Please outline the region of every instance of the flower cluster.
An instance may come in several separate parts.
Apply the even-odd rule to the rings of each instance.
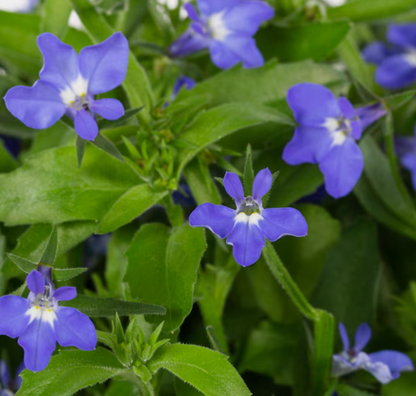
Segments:
[[[58,306],[59,301],[66,301],[74,299],[77,294],[75,287],[63,287],[55,289],[50,277],[50,271],[41,272],[34,270],[25,278],[30,292],[27,299],[13,295],[7,295],[0,298],[0,310],[2,317],[0,324],[0,335],[5,335],[12,338],[19,338],[18,343],[24,350],[24,361],[26,368],[32,371],[40,371],[46,368],[56,347],[56,342],[65,347],[74,346],[83,350],[94,350],[97,342],[97,336],[94,325],[88,317],[74,308]]]
[[[189,218],[189,224],[194,227],[206,227],[222,239],[227,237],[226,243],[233,246],[233,252],[236,262],[243,266],[249,266],[256,262],[260,257],[262,249],[265,245],[265,238],[273,242],[282,237],[288,235],[299,237],[306,236],[308,229],[307,223],[301,213],[293,208],[277,208],[263,209],[262,199],[271,188],[273,176],[267,168],[260,171],[256,176],[253,183],[252,195],[245,197],[242,184],[237,174],[227,171],[223,181],[225,190],[235,201],[236,209],[209,203],[205,203],[197,207],[191,214]]]

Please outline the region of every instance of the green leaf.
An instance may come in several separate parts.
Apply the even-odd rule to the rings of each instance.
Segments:
[[[148,364],[149,369],[154,373],[161,369],[166,369],[182,380],[190,384],[207,396],[249,396],[251,393],[246,386],[236,370],[228,361],[228,358],[224,355],[206,348],[192,345],[175,344],[171,345],[166,345],[158,350]]]
[[[144,110],[137,114],[139,119],[147,125],[150,118],[149,113],[153,107],[153,95],[149,80],[144,69],[139,63],[131,51],[129,57],[129,61],[127,75],[123,83],[123,87],[126,92],[132,108],[139,108],[144,106]],[[95,44],[102,42],[115,33],[104,17],[99,14],[92,3],[87,0],[71,0],[73,6],[80,18],[90,36]]]
[[[52,0],[46,0],[43,6],[42,19],[40,29],[43,32],[48,32],[53,34],[59,38],[59,39],[63,40],[67,32],[68,28],[68,24],[69,18],[72,8],[69,0],[62,0],[58,1]]]
[[[336,390],[340,396],[376,396],[372,393],[369,393],[365,391],[357,389],[345,384],[339,384],[336,389]],[[402,396],[402,395],[396,393],[394,393],[394,396]],[[404,396],[408,396],[409,394],[408,393],[404,394],[403,395]],[[393,381],[394,383],[397,381]],[[383,394],[384,396],[384,391]]]
[[[25,369],[21,375],[23,379],[23,383],[17,394],[20,396],[56,396],[59,388],[59,396],[70,396],[82,389],[93,385],[97,383],[101,383],[115,376],[129,371],[118,360],[112,352],[102,348],[98,348],[93,351],[69,350],[61,351],[59,355],[53,356],[48,366],[45,370],[35,373]]]
[[[67,302],[62,301],[60,304],[63,306],[69,306],[77,309],[90,317],[107,317],[114,316],[117,312],[119,316],[142,315],[163,315],[166,313],[166,309],[162,306],[147,304],[136,302],[118,300],[110,298],[101,298],[83,295],[79,295],[74,299]]]
[[[167,191],[163,192],[156,192],[148,184],[140,184],[130,189],[117,200],[110,208],[99,225],[98,230],[98,234],[105,234],[113,231],[130,222],[139,216],[148,209],[163,199],[168,193]]]
[[[188,163],[184,170],[184,175],[193,197],[198,205],[208,202],[215,204],[221,204],[222,199],[214,180],[211,176],[208,166],[200,156],[198,156]]]
[[[412,395],[416,386],[416,375],[414,371],[412,372],[402,372],[399,378],[382,387],[382,396],[407,396]],[[411,356],[414,363],[415,353],[413,352]],[[346,396],[355,396],[351,393],[350,395],[346,393]],[[357,394],[356,396],[367,396],[368,395],[361,395]]]
[[[267,122],[286,125],[293,125],[293,120],[287,116],[272,108],[251,103],[230,103],[212,109],[202,113],[198,116],[193,121],[181,135],[181,139],[193,145],[196,148],[183,148],[178,151],[178,157],[180,160],[178,167],[178,177],[186,164],[201,150],[210,144],[214,143],[224,137],[241,129],[256,125],[262,124]]]
[[[252,189],[255,176],[254,175],[253,165],[252,158],[252,152],[251,145],[248,145],[246,151],[246,159],[244,169],[244,191],[246,196],[252,196]]]
[[[75,144],[76,149],[77,163],[79,168],[81,167],[85,153],[86,141],[83,139],[78,135],[77,134],[76,141],[76,146]]]
[[[317,22],[296,26],[269,26],[263,29],[256,35],[256,40],[259,48],[266,60],[275,57],[284,62],[293,62],[311,59],[315,61],[320,61],[324,60],[330,55],[346,36],[351,28],[351,24],[347,21],[338,21],[336,22]]]
[[[122,155],[114,144],[107,138],[103,135],[99,133],[93,142],[92,140],[91,143],[92,144],[103,151],[112,156],[118,160],[124,163],[125,161]]]
[[[354,21],[370,21],[380,19],[389,19],[393,16],[399,14],[412,10],[414,8],[414,4],[413,0],[397,0],[393,1],[389,0],[379,0],[375,2],[372,0],[352,0],[339,7],[328,8],[328,17],[332,19],[343,18],[348,18]]]
[[[52,273],[55,280],[59,282],[69,280],[79,275],[80,275],[88,270],[88,268],[78,267],[80,268],[68,268],[64,269],[58,268],[54,268]]]
[[[339,242],[328,254],[325,266],[320,281],[317,286],[312,301],[314,306],[324,309],[334,315],[337,322],[343,322],[352,334],[362,322],[374,323],[376,316],[377,300],[381,270],[381,260],[378,249],[377,229],[374,223],[370,221],[360,221],[343,233]]]
[[[6,173],[11,171],[17,168],[18,164],[9,152],[4,146],[3,142],[1,140],[0,142],[0,173]]]
[[[83,165],[80,170],[77,165],[74,147],[65,147],[44,151],[29,157],[22,167],[8,174],[0,176],[0,220],[9,225],[29,224],[50,222],[55,224],[75,220],[101,220],[115,201],[138,182],[138,178],[128,165],[121,162],[93,147],[87,147]]]
[[[165,323],[163,332],[173,332],[179,327],[190,312],[193,305],[193,290],[196,279],[197,270],[203,253],[206,247],[203,229],[194,229],[185,224],[170,231],[164,224],[145,224],[136,234],[126,254],[128,259],[128,267],[125,280],[130,286],[132,296],[142,301],[163,306],[167,308],[167,314],[163,319]],[[160,323],[161,319],[155,322]]]
[[[416,91],[414,90],[409,90],[411,91],[407,91],[399,93],[383,98],[383,102],[385,105],[391,112],[401,107],[406,104],[412,99],[415,97]]]
[[[33,270],[37,270],[37,264],[39,263],[35,263],[25,259],[22,257],[10,253],[8,254],[7,255],[8,259],[18,266],[18,268],[28,274],[29,273]]]
[[[45,249],[40,259],[40,263],[46,263],[44,264],[54,265],[56,260],[57,253],[58,247],[58,237],[57,228],[54,226],[51,233],[49,238]]]

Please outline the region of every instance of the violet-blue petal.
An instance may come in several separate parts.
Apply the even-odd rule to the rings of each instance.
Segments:
[[[380,64],[376,71],[375,78],[378,84],[385,88],[392,89],[401,89],[411,84],[416,81],[416,65],[410,62],[407,54],[393,56],[387,59]]]
[[[189,90],[195,87],[196,83],[192,78],[184,76],[180,76],[176,81],[174,85],[173,92],[175,98],[178,95],[180,91],[183,87],[187,90]]]
[[[11,338],[15,338],[21,335],[26,329],[30,319],[27,313],[30,308],[30,303],[28,300],[18,296],[11,295],[7,295],[0,298],[0,310],[1,314],[0,327],[0,335],[5,335]]]
[[[122,84],[126,76],[129,56],[129,44],[123,33],[117,32],[103,42],[99,44],[83,48],[80,53],[79,58],[79,62],[81,74],[88,82],[88,90],[90,94],[94,95],[107,92]]]
[[[196,32],[192,29],[188,29],[185,33],[181,35],[178,39],[171,44],[169,51],[172,57],[179,57],[186,56],[206,48],[209,48],[211,41],[207,36],[203,36]]]
[[[186,11],[188,15],[188,16],[191,20],[199,22],[200,20],[200,18],[196,9],[193,4],[189,3],[184,4],[184,8]]]
[[[397,25],[393,24],[389,26],[387,33],[387,38],[389,42],[398,46],[406,48],[416,48],[416,23],[409,23],[405,24],[399,24]]]
[[[93,101],[91,107],[92,111],[98,114],[102,117],[109,120],[116,120],[124,115],[124,108],[122,103],[119,100],[108,98]]]
[[[56,347],[56,342],[54,330],[50,322],[36,317],[29,325],[23,334],[18,338],[18,343],[24,350],[24,362],[27,369],[34,372],[40,371],[46,368],[49,363],[52,354]]]
[[[375,122],[382,117],[387,114],[387,110],[384,107],[382,103],[376,103],[374,104],[354,109],[354,117],[358,117],[361,124],[363,131],[367,127]]]
[[[350,193],[358,181],[362,173],[364,166],[364,159],[359,147],[352,138],[347,138],[343,144],[334,146],[324,158],[320,162],[319,167],[325,178],[325,186],[328,193],[335,198],[340,198]]]
[[[379,362],[383,363],[388,366],[394,380],[400,376],[400,372],[405,371],[414,371],[414,366],[412,360],[406,355],[400,352],[389,350],[381,351],[369,354],[370,360],[374,363]]]
[[[35,270],[32,270],[28,275],[26,279],[27,285],[29,289],[34,295],[41,294],[41,296],[44,292],[45,286],[45,281],[43,275],[39,272]]]
[[[57,320],[55,323],[55,333],[57,342],[62,346],[66,347],[69,346],[73,346],[83,350],[91,350],[95,349],[97,342],[97,334],[93,323],[88,316],[73,308],[67,307],[59,307],[56,312]]]
[[[225,176],[223,180],[224,187],[229,196],[231,197],[237,202],[244,200],[244,193],[243,186],[240,179],[238,175],[232,172],[226,172]]]
[[[212,39],[209,46],[211,58],[213,63],[219,68],[224,69],[228,69],[236,65],[241,62],[241,58],[234,52],[222,42],[213,40]]]
[[[78,56],[74,49],[70,46],[62,42],[54,35],[50,33],[44,33],[39,36],[37,40],[39,48],[42,53],[44,60],[44,65],[39,74],[42,81],[48,82],[53,85],[58,89],[63,91],[70,87],[77,79],[79,75]]]
[[[199,206],[189,215],[189,224],[193,227],[204,227],[215,233],[220,238],[225,238],[232,230],[234,226],[236,213],[233,209],[220,205],[215,205],[211,203],[205,203]]]
[[[81,110],[76,112],[74,123],[75,130],[78,135],[82,138],[86,140],[94,140],[97,136],[99,132],[98,126],[94,118],[85,110]]]
[[[261,203],[262,197],[267,194],[271,187],[272,186],[273,178],[272,174],[268,168],[266,168],[259,171],[256,176],[253,183],[252,193],[253,199]]]
[[[288,90],[287,95],[287,101],[294,114],[296,121],[300,124],[306,126],[320,126],[324,124],[328,118],[336,118],[340,116],[340,111],[338,101],[332,92],[327,88],[319,84],[307,83],[301,83],[295,85]]]
[[[290,236],[301,237],[306,236],[308,231],[308,226],[306,221],[302,214],[297,210],[293,208],[269,208],[262,211],[263,220],[259,220],[259,226],[266,238],[273,242],[282,237],[290,235]]]
[[[402,156],[411,152],[415,149],[415,145],[416,141],[414,137],[406,136],[396,136],[394,140],[396,154],[401,157]]]
[[[357,329],[355,335],[355,343],[354,350],[357,352],[361,352],[365,347],[368,343],[371,338],[372,334],[372,332],[370,326],[366,323],[362,323]]]
[[[255,68],[264,65],[264,59],[261,53],[257,47],[255,40],[251,37],[246,36],[237,34],[229,34],[221,43],[237,56],[242,63],[244,68]],[[214,57],[211,45],[211,52],[214,62]]]
[[[416,190],[416,155],[413,151],[403,155],[400,159],[401,163],[406,169],[410,171],[413,188]]]
[[[17,86],[9,89],[4,98],[7,109],[17,118],[27,126],[36,129],[45,129],[50,127],[56,123],[65,113],[66,109],[57,88],[50,84],[39,80],[31,87]]]
[[[377,41],[370,44],[363,49],[362,54],[363,58],[366,62],[375,64],[379,64],[387,58],[387,57],[392,55],[392,52],[396,52],[398,51],[393,51],[386,46],[383,42]]]
[[[237,5],[240,3],[240,0],[197,0],[198,8],[202,15],[208,15],[206,16],[217,13],[223,10],[223,9]]]
[[[339,97],[338,100],[338,105],[342,115],[349,119],[353,118],[354,116],[354,108],[351,103],[347,98],[343,97]]]
[[[245,267],[253,264],[260,258],[262,249],[265,245],[265,239],[263,233],[258,225],[258,214],[253,214],[248,216],[243,213],[241,213],[239,218],[227,239],[226,243],[233,246],[233,254],[237,263]]]
[[[362,125],[360,121],[356,119],[353,119],[350,123],[351,131],[351,135],[355,140],[359,140],[361,137],[363,130]]]
[[[77,297],[77,292],[75,287],[65,286],[59,288],[55,290],[52,297],[57,301],[69,301]]]
[[[318,163],[329,151],[332,145],[333,139],[329,131],[325,127],[301,126],[296,127],[293,137],[285,147],[283,153],[283,160],[290,165],[297,165],[305,163]]]
[[[350,350],[350,346],[349,337],[346,329],[344,324],[340,322],[339,325],[339,330],[341,338],[343,345],[344,351],[347,352]]]
[[[26,368],[24,362],[22,361],[19,365],[16,371],[15,380],[15,388],[19,390],[22,384],[22,379],[20,375],[25,368]]]
[[[253,36],[257,31],[262,23],[274,17],[274,8],[263,1],[241,1],[239,4],[227,10],[223,18],[224,24],[227,29],[228,30],[245,35]]]
[[[372,374],[380,383],[385,384],[391,382],[394,378],[388,366],[385,364],[381,362],[373,362],[375,363],[368,362],[367,364],[362,366],[362,368]]]
[[[4,360],[0,360],[0,390],[3,388],[8,388],[10,383],[11,378],[9,369],[5,361]]]

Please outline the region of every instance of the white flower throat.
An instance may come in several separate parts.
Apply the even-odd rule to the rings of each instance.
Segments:
[[[333,145],[340,145],[344,143],[347,138],[351,135],[351,122],[348,118],[344,117],[340,117],[338,118],[327,118],[323,126],[327,128],[327,130],[331,133],[333,140]]]

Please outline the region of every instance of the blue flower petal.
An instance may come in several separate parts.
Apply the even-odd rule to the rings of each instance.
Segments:
[[[413,151],[403,155],[401,158],[401,163],[406,169],[410,171],[413,188],[416,190],[416,155]]]
[[[244,68],[255,68],[264,65],[264,59],[261,53],[257,47],[255,40],[251,37],[242,35],[234,34],[230,34],[220,43],[229,50],[228,51],[234,54],[238,57],[238,62],[242,62]],[[235,63],[230,66],[226,67],[221,67],[217,61],[219,59],[214,60],[215,55],[215,51],[213,51],[213,45],[211,45],[211,55],[214,63],[219,67],[226,69],[230,67],[235,65]],[[221,61],[228,59],[230,62],[233,58],[228,55],[224,56],[225,52],[224,50],[224,54],[220,56]]]
[[[238,175],[232,172],[226,172],[225,176],[223,180],[224,187],[229,196],[233,198],[237,203],[244,200],[244,192],[242,184],[240,179]]]
[[[408,59],[407,55],[396,55],[387,59],[381,63],[376,71],[375,78],[378,84],[385,88],[392,89],[401,89],[411,84],[416,81],[416,65],[411,64]]]
[[[305,163],[317,163],[328,153],[331,148],[333,140],[329,131],[323,127],[318,127],[300,126],[295,129],[294,137],[291,140],[285,147],[283,153],[283,160],[290,165],[297,165]]]
[[[92,111],[98,114],[102,117],[109,120],[116,120],[124,115],[124,108],[122,103],[118,100],[109,98],[104,98],[106,99],[101,99],[93,102],[91,106]]]
[[[348,334],[347,332],[344,324],[340,322],[339,325],[339,330],[342,342],[343,342],[344,352],[348,352],[350,349],[350,344]]]
[[[287,101],[294,114],[296,121],[300,124],[306,126],[320,126],[324,124],[327,118],[336,118],[340,116],[340,111],[337,99],[329,89],[319,84],[305,83],[301,83],[289,88],[287,95]]]
[[[68,301],[73,299],[77,297],[77,292],[75,287],[64,286],[59,288],[55,290],[52,297],[57,301]]]
[[[22,384],[22,379],[20,375],[25,368],[26,368],[24,362],[22,361],[19,365],[16,371],[15,380],[15,388],[19,390]]]
[[[215,233],[220,238],[225,238],[232,230],[234,226],[236,213],[233,209],[220,205],[215,205],[211,203],[205,203],[199,206],[189,215],[189,224],[193,227],[204,227]]]
[[[212,62],[219,68],[224,69],[228,69],[238,64],[242,59],[234,52],[222,42],[212,40],[209,45]]]
[[[97,334],[93,323],[86,315],[73,308],[67,307],[59,307],[56,312],[57,320],[55,323],[55,333],[57,342],[62,346],[66,347],[69,346],[73,346],[83,350],[91,350],[95,349],[97,342]]]
[[[243,1],[226,11],[223,18],[224,24],[227,29],[233,32],[251,36],[256,33],[262,23],[274,17],[274,9],[266,3],[262,1]]]
[[[18,296],[7,295],[0,298],[0,310],[1,314],[0,327],[0,335],[5,335],[12,338],[15,338],[21,335],[25,330],[29,322],[30,318],[27,314],[30,307],[30,303],[28,300]]]
[[[41,296],[44,292],[45,286],[45,281],[43,275],[39,272],[35,270],[32,270],[28,275],[26,279],[27,285],[29,289],[34,295],[41,294]]]
[[[354,108],[351,103],[347,98],[343,97],[339,97],[338,100],[338,105],[341,112],[345,117],[349,119],[354,117],[355,113],[354,112]]]
[[[10,89],[6,94],[4,98],[7,109],[17,118],[27,126],[36,129],[45,129],[50,127],[56,123],[65,113],[66,109],[58,90],[51,84],[38,80],[33,87],[29,87],[17,86]]]
[[[188,14],[188,17],[192,20],[198,22],[200,21],[200,18],[196,9],[193,4],[189,3],[184,4],[184,8]]]
[[[395,50],[388,48],[383,42],[377,41],[370,44],[363,49],[362,54],[363,57],[366,62],[371,63],[378,65],[388,57],[392,55],[396,54],[400,52],[400,50]]]
[[[273,242],[282,237],[288,235],[298,237],[306,236],[308,231],[308,226],[306,221],[302,214],[297,210],[293,208],[269,208],[262,211],[263,220],[259,220],[259,226],[266,238]]]
[[[86,140],[94,140],[97,136],[99,132],[98,126],[96,122],[92,116],[85,110],[81,110],[76,112],[74,123],[75,130],[78,135],[82,138]]]
[[[180,76],[176,81],[173,90],[173,97],[176,97],[179,93],[184,86],[186,90],[189,90],[195,87],[196,83],[192,78],[184,76]]]
[[[372,334],[372,332],[370,326],[366,323],[362,323],[357,329],[355,335],[355,343],[354,350],[357,352],[361,352],[365,347],[368,343],[371,338]]]
[[[44,33],[39,36],[37,40],[39,48],[42,53],[44,60],[44,65],[39,74],[42,81],[48,82],[53,85],[58,89],[62,91],[70,87],[77,79],[79,75],[78,56],[75,50],[70,46],[60,41],[57,37],[50,33]]]
[[[45,369],[49,363],[52,354],[56,347],[55,333],[51,323],[49,320],[45,320],[46,316],[50,317],[54,314],[47,312],[34,319],[29,325],[23,334],[19,337],[18,342],[20,346],[24,349],[24,362],[27,369],[36,372]]]
[[[182,56],[186,56],[192,54],[205,48],[208,48],[212,40],[206,36],[202,36],[194,31],[193,29],[189,29],[175,41],[173,42],[169,48],[169,52],[174,58]]]
[[[208,15],[206,16],[217,13],[221,11],[226,8],[231,7],[240,3],[240,0],[197,0],[198,8],[202,15]]]
[[[325,186],[328,193],[335,198],[340,198],[350,193],[358,181],[362,173],[364,165],[364,159],[359,147],[352,138],[347,138],[343,144],[334,146],[324,158],[320,162],[319,167],[325,178]]]
[[[119,32],[114,34],[102,43],[95,45],[83,48],[80,53],[79,58],[79,65],[82,76],[88,81],[88,92],[93,95],[104,93],[109,91],[122,84],[126,76],[129,56],[129,45],[127,40],[123,34]]]
[[[361,137],[363,130],[363,128],[360,120],[352,120],[350,126],[351,124],[351,135],[355,140],[359,140]]]
[[[359,118],[361,125],[362,131],[367,127],[375,122],[382,117],[387,114],[387,111],[381,103],[376,103],[371,105],[358,108],[354,109],[354,116]]]
[[[260,215],[255,213],[249,216],[241,212],[236,218],[236,223],[231,233],[227,239],[226,243],[233,246],[233,254],[237,263],[245,267],[253,264],[260,258],[262,249],[265,245],[265,238],[262,231],[259,226]]]
[[[409,24],[390,25],[387,32],[387,38],[389,42],[398,46],[408,48],[416,48],[416,23],[407,23]]]
[[[400,376],[400,372],[405,371],[413,371],[414,367],[413,363],[410,358],[406,355],[402,353],[395,351],[385,350],[369,354],[370,359],[373,364],[379,362],[385,364],[389,369],[391,373],[392,379],[396,379]]]
[[[268,168],[265,168],[258,172],[254,180],[253,184],[252,195],[255,201],[261,204],[261,200],[263,196],[267,194],[271,187],[272,186],[273,178],[272,174]]]
[[[5,361],[4,360],[0,360],[0,390],[3,388],[9,388],[11,378],[9,369]]]

